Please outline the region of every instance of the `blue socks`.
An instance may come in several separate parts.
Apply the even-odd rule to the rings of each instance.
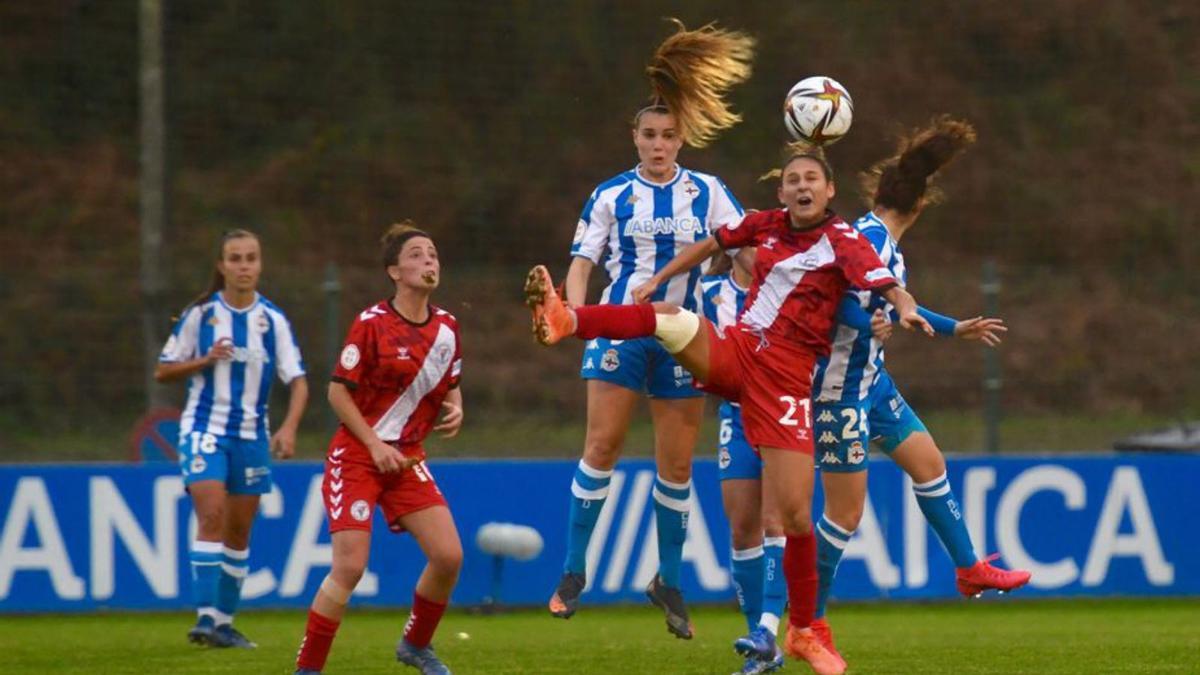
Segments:
[[[844,550],[854,531],[843,529],[823,515],[816,526],[819,582],[815,618],[821,618],[825,616],[827,602],[838,565]]]
[[[752,548],[740,550],[734,548],[731,555],[731,576],[740,610],[746,618],[748,628],[751,632],[758,625],[762,610],[764,591],[764,581],[765,559],[763,546],[757,546]]]
[[[575,472],[571,489],[572,495],[569,512],[569,526],[567,540],[567,555],[563,571],[586,575],[586,555],[591,536],[609,492],[612,470],[605,471],[592,468],[581,459]]]
[[[223,545],[219,542],[197,541],[193,542],[189,556],[192,572],[192,581],[193,599],[199,617],[215,618],[218,581],[220,575]]]
[[[785,536],[769,537],[764,538],[764,571],[762,612],[759,623],[770,630],[773,634],[777,634],[779,621],[783,615],[787,600],[787,586],[782,565],[783,557],[787,539]]]
[[[217,624],[231,623],[239,602],[242,584],[248,572],[248,550],[239,550],[223,547],[221,564],[216,596]]]
[[[655,480],[653,491],[659,559],[659,575],[666,586],[679,588],[682,551],[685,540],[690,507],[691,479],[684,483],[674,483],[667,481],[659,475]]]
[[[952,559],[956,567],[970,567],[978,561],[963,519],[961,509],[950,487],[946,474],[940,476],[926,483],[914,484],[913,488],[919,507],[934,530]]]

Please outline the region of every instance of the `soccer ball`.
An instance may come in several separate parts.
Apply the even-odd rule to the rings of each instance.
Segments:
[[[828,145],[837,141],[849,131],[853,115],[853,102],[846,88],[830,77],[814,76],[801,80],[791,88],[784,101],[784,124],[793,138],[818,145]]]

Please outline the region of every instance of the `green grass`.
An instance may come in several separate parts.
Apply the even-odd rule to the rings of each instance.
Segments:
[[[854,673],[1074,673],[1197,672],[1200,668],[1200,612],[1194,600],[1002,601],[938,604],[862,604],[837,607],[831,616],[838,644]],[[730,673],[740,665],[729,644],[745,628],[738,614],[730,608],[700,608],[694,614],[698,638],[688,643],[667,635],[660,614],[646,606],[613,609],[586,609],[569,622],[555,621],[538,610],[483,617],[454,611],[445,617],[436,640],[437,650],[456,673]],[[238,626],[261,645],[253,652],[218,651],[190,646],[183,638],[192,618],[184,613],[0,617],[4,673],[290,673],[304,622],[304,613],[249,611],[238,619]],[[414,672],[394,664],[390,651],[407,615],[403,612],[351,611],[344,623],[325,671],[329,674]],[[784,672],[807,673],[808,668],[790,663]]]

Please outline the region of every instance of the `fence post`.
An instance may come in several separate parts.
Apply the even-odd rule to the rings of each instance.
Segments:
[[[983,382],[984,400],[985,449],[990,455],[999,452],[1000,443],[999,436],[999,426],[1002,414],[1001,403],[1002,377],[1000,355],[996,349],[988,348],[984,350],[984,377]],[[992,317],[998,316],[998,299],[1001,286],[995,261],[989,258],[983,263],[981,288],[984,298],[985,316]]]
[[[326,265],[325,276],[321,288],[325,295],[326,313],[326,345],[323,373],[331,372],[338,359],[342,333],[339,323],[340,295],[342,289],[337,264],[331,261]],[[337,428],[338,420],[331,406],[324,405],[326,427],[332,431]]]
[[[140,267],[142,343],[144,378],[148,406],[152,408],[167,405],[170,399],[168,390],[156,382],[153,375],[164,336],[162,308],[165,283],[162,270],[163,238],[167,211],[165,89],[165,76],[163,58],[163,8],[160,0],[141,0],[139,8],[139,173]]]

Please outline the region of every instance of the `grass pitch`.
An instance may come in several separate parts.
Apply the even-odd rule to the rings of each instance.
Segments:
[[[830,616],[838,644],[854,673],[1069,673],[1200,672],[1200,604],[1195,600],[1114,600],[1024,601],[1003,599],[993,602],[845,605],[833,608]],[[434,645],[455,673],[655,673],[732,673],[741,665],[730,644],[746,627],[732,608],[699,608],[693,613],[698,637],[688,643],[669,636],[659,613],[651,607],[586,608],[569,621],[554,620],[541,611],[521,611],[491,617],[452,612],[444,618]],[[243,673],[290,674],[306,616],[300,611],[247,611],[236,624],[261,646],[253,652],[197,648],[184,640],[192,618],[186,613],[142,614],[0,616],[0,669],[5,673]],[[416,673],[394,662],[392,649],[407,613],[352,610],[343,623],[325,672],[329,674]],[[806,665],[789,662],[783,673],[810,673]]]

